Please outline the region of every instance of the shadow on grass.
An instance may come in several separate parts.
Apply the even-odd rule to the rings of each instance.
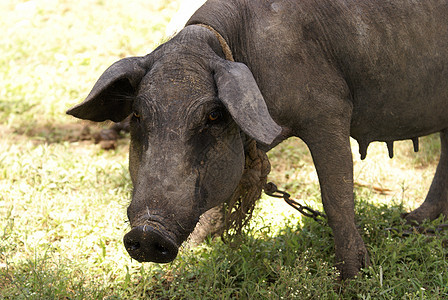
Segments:
[[[333,266],[334,262],[333,243],[331,231],[328,226],[319,225],[312,220],[303,220],[303,226],[291,225],[293,220],[286,220],[286,226],[280,229],[278,234],[271,235],[271,229],[264,227],[258,230],[251,228],[247,229],[241,237],[238,247],[232,247],[217,240],[197,249],[183,252],[177,260],[170,265],[160,267],[156,273],[148,272],[145,282],[139,282],[147,289],[147,294],[165,299],[186,299],[199,296],[206,299],[212,299],[218,293],[221,299],[291,299],[377,298],[388,299],[397,297],[427,295],[444,297],[448,295],[448,277],[445,273],[447,248],[443,241],[447,234],[443,232],[431,237],[417,234],[404,238],[399,233],[410,229],[399,216],[404,212],[402,205],[394,204],[390,207],[373,205],[361,200],[357,205],[359,229],[367,245],[371,257],[372,265],[361,272],[359,278],[345,282],[341,286],[337,281],[338,272]],[[390,227],[397,228],[397,232],[385,231]],[[431,227],[441,220],[425,225]]]
[[[68,298],[73,299],[90,298],[125,299],[132,297],[148,297],[152,299],[343,299],[381,299],[430,297],[440,299],[448,296],[447,254],[446,231],[430,236],[416,234],[405,238],[399,233],[410,229],[399,216],[404,212],[402,205],[376,206],[364,201],[358,201],[357,208],[359,229],[367,245],[371,258],[372,265],[362,270],[358,278],[341,283],[337,281],[338,271],[333,267],[334,261],[333,241],[330,228],[308,219],[303,220],[303,225],[298,225],[295,219],[286,219],[284,225],[279,228],[253,226],[245,229],[236,246],[225,244],[219,238],[192,249],[183,249],[175,261],[165,265],[148,263],[140,265],[139,273],[128,273],[115,276],[99,286],[92,278],[101,278],[110,271],[92,266],[85,266],[62,260],[55,261],[50,255],[39,259],[21,261],[0,269],[2,295],[6,298]],[[102,274],[89,274],[83,270],[95,269]],[[441,219],[424,225],[437,226]],[[385,231],[389,227],[396,227],[398,232]]]

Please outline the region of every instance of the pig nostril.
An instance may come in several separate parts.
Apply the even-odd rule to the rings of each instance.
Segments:
[[[169,251],[168,248],[165,247],[159,244],[154,244],[154,249],[158,252],[163,255],[167,255]]]
[[[143,226],[137,226],[125,235],[123,241],[126,249],[131,257],[141,262],[146,261],[150,261],[160,263],[166,263],[172,261],[177,256],[178,248],[177,246],[169,236],[162,234],[159,230],[147,225]]]
[[[139,249],[140,249],[140,243],[137,241],[127,241],[126,245],[126,249],[129,251],[135,251]]]

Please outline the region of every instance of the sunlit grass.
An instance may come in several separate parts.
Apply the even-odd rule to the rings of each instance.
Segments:
[[[89,0],[85,1],[46,0],[19,1],[5,0],[0,3],[2,14],[0,25],[2,30],[0,66],[2,71],[0,75],[0,122],[20,132],[32,134],[36,126],[40,127],[49,124],[71,122],[63,113],[70,106],[82,100],[106,66],[118,59],[126,56],[147,54],[164,38],[164,27],[178,5],[177,1],[131,1],[125,4],[118,0],[104,1]]]

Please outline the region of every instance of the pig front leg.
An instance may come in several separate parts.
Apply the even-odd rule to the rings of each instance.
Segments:
[[[335,118],[327,118],[327,125],[320,120],[319,124],[314,124],[305,136],[302,137],[308,146],[310,150],[317,172],[321,189],[321,193],[324,209],[328,218],[328,222],[333,232],[334,236],[336,260],[336,266],[340,272],[340,277],[343,279],[351,278],[358,274],[360,268],[367,266],[370,262],[367,250],[355,224],[353,185],[353,165],[349,134],[349,120],[338,120],[336,116]]]
[[[224,207],[223,205],[219,205],[209,210],[202,214],[197,225],[194,230],[190,235],[186,243],[185,247],[194,247],[200,245],[208,237],[213,237],[221,235],[224,231],[225,225],[224,220],[225,216]]]

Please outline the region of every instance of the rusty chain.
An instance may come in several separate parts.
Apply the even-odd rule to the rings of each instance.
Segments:
[[[320,224],[326,219],[326,215],[323,213],[315,210],[305,205],[303,205],[292,199],[290,194],[284,191],[279,190],[275,184],[269,181],[264,188],[264,192],[269,196],[277,198],[281,198],[292,207],[300,212],[303,216],[309,217],[313,219]]]
[[[305,205],[303,205],[292,199],[290,194],[284,191],[278,189],[276,185],[271,182],[267,182],[264,188],[264,192],[269,196],[276,198],[281,198],[292,207],[300,212],[301,214],[314,220],[321,225],[326,219],[326,215],[324,213],[315,210]],[[401,235],[403,237],[408,237],[413,234],[422,234],[431,236],[437,233],[448,229],[448,224],[441,224],[434,229],[430,229],[420,226],[413,226],[411,230],[404,230],[401,234],[399,229],[395,228],[387,228],[383,229],[387,232],[390,232]]]

